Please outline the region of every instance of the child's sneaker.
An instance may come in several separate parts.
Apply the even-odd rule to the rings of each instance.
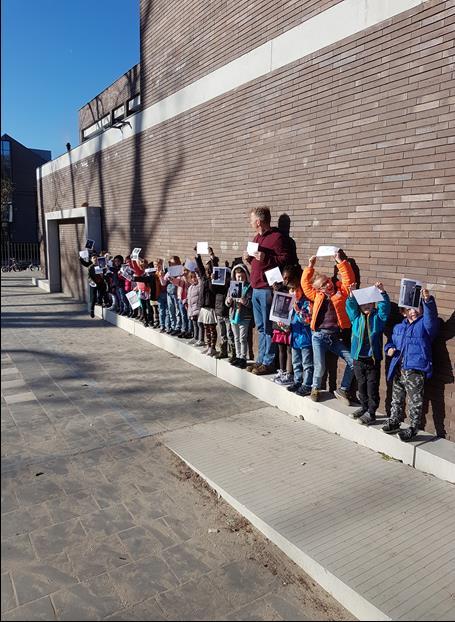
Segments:
[[[208,353],[210,349],[209,347],[204,344],[204,346],[202,350],[201,349],[201,354],[208,354]]]
[[[303,397],[305,397],[311,395],[312,391],[311,388],[310,388],[303,385],[296,391],[296,395]]]
[[[400,423],[397,421],[393,419],[388,419],[387,423],[382,427],[382,431],[386,433],[387,434],[397,434],[400,429]]]
[[[286,386],[294,384],[293,383],[293,375],[287,372],[281,373],[281,377],[274,381],[278,384],[282,386]]]
[[[350,400],[346,390],[345,390],[341,388],[334,391],[334,396],[340,401],[346,405],[350,406]]]
[[[204,342],[199,340],[195,342],[194,346],[200,348],[205,346],[205,343]]]
[[[360,424],[369,426],[370,425],[376,421],[376,417],[375,414],[372,414],[368,412],[367,412],[358,418],[358,421]]]
[[[310,399],[315,402],[318,402],[319,400],[320,393],[319,389],[313,388],[312,389],[310,395]]]
[[[196,341],[193,337],[192,339],[188,341],[188,345],[193,345],[197,342]]]
[[[398,435],[401,441],[407,442],[413,440],[417,435],[417,429],[413,427],[410,427],[410,428],[399,430]]]
[[[282,370],[278,369],[274,376],[273,375],[272,381],[276,383],[279,383],[284,372]]]
[[[206,354],[211,357],[215,357],[217,354],[217,350],[214,348],[209,348]]]
[[[362,417],[367,411],[365,409],[361,408],[360,408],[349,414],[349,417],[354,419],[358,419]]]
[[[236,363],[236,367],[237,367],[241,369],[246,369],[247,365],[247,363],[246,359],[238,359],[238,363]]]
[[[295,382],[293,384],[287,387],[287,389],[289,392],[296,393],[300,388],[302,386],[301,383]]]

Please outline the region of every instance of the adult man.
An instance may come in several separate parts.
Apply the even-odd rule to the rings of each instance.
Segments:
[[[259,245],[258,250],[251,257],[246,251],[243,257],[245,262],[249,263],[251,267],[250,274],[250,280],[253,291],[252,301],[254,318],[259,338],[257,359],[255,363],[245,369],[257,375],[271,374],[274,370],[275,347],[272,341],[272,323],[269,318],[272,302],[273,294],[265,276],[265,272],[275,267],[283,268],[289,261],[289,244],[281,232],[271,228],[271,214],[268,207],[260,207],[252,210],[250,214],[250,224],[256,235],[253,241]]]

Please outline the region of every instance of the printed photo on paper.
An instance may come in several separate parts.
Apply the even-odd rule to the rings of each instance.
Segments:
[[[221,267],[214,267],[213,270],[212,284],[215,285],[221,285],[221,286],[225,285],[226,279],[227,268]]]
[[[126,295],[133,310],[140,307],[140,301],[136,291],[134,291],[126,293]]]
[[[400,291],[400,295],[398,305],[399,307],[419,309],[421,301],[422,283],[421,281],[410,279],[404,278],[401,280]]]
[[[230,285],[229,293],[230,297],[234,299],[238,299],[242,297],[242,295],[243,283],[239,281],[232,281]]]
[[[278,322],[288,325],[290,324],[293,310],[293,304],[295,297],[290,294],[282,292],[274,292],[270,314],[269,318],[271,321]]]
[[[89,250],[93,250],[95,245],[95,241],[91,239],[87,239],[86,241],[85,248]]]

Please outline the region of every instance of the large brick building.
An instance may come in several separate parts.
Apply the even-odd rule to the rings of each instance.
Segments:
[[[141,0],[141,62],[80,110],[81,145],[38,170],[42,232],[52,223],[44,243],[60,244],[61,266],[52,279],[52,287],[82,297],[86,287],[75,260],[88,222],[100,222],[98,244],[117,254],[141,246],[149,257],[172,254],[191,255],[195,241],[207,238],[224,260],[240,255],[249,237],[248,209],[266,203],[275,215],[288,214],[302,265],[320,243],[337,244],[358,261],[364,286],[381,278],[395,301],[402,276],[421,278],[436,295],[443,324],[435,349],[435,377],[429,385],[427,428],[455,439],[455,389],[453,384],[455,280],[453,276],[455,215],[454,3],[450,0],[295,0],[240,2],[229,0]]]

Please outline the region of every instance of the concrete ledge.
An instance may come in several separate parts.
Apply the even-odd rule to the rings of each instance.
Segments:
[[[431,440],[416,447],[415,460],[414,467],[419,470],[433,475],[448,482],[455,483],[455,443],[439,437],[433,437]]]
[[[270,376],[256,376],[234,367],[225,360],[218,360],[202,354],[199,350],[176,338],[144,326],[137,321],[121,316],[107,309],[95,306],[95,315],[135,336],[163,349],[197,367],[253,395],[259,399],[295,417],[299,417],[320,428],[399,461],[444,480],[455,483],[455,443],[421,431],[414,442],[404,443],[395,435],[386,435],[381,430],[382,421],[380,417],[377,424],[369,427],[363,426],[348,416],[355,409],[347,406],[326,394],[319,403],[312,402],[308,397],[304,398],[292,394],[282,387],[272,382]],[[34,283],[40,287],[45,281],[33,278]]]
[[[34,285],[43,290],[50,293],[50,285],[48,280],[40,278],[34,277],[31,278],[33,285]]]

